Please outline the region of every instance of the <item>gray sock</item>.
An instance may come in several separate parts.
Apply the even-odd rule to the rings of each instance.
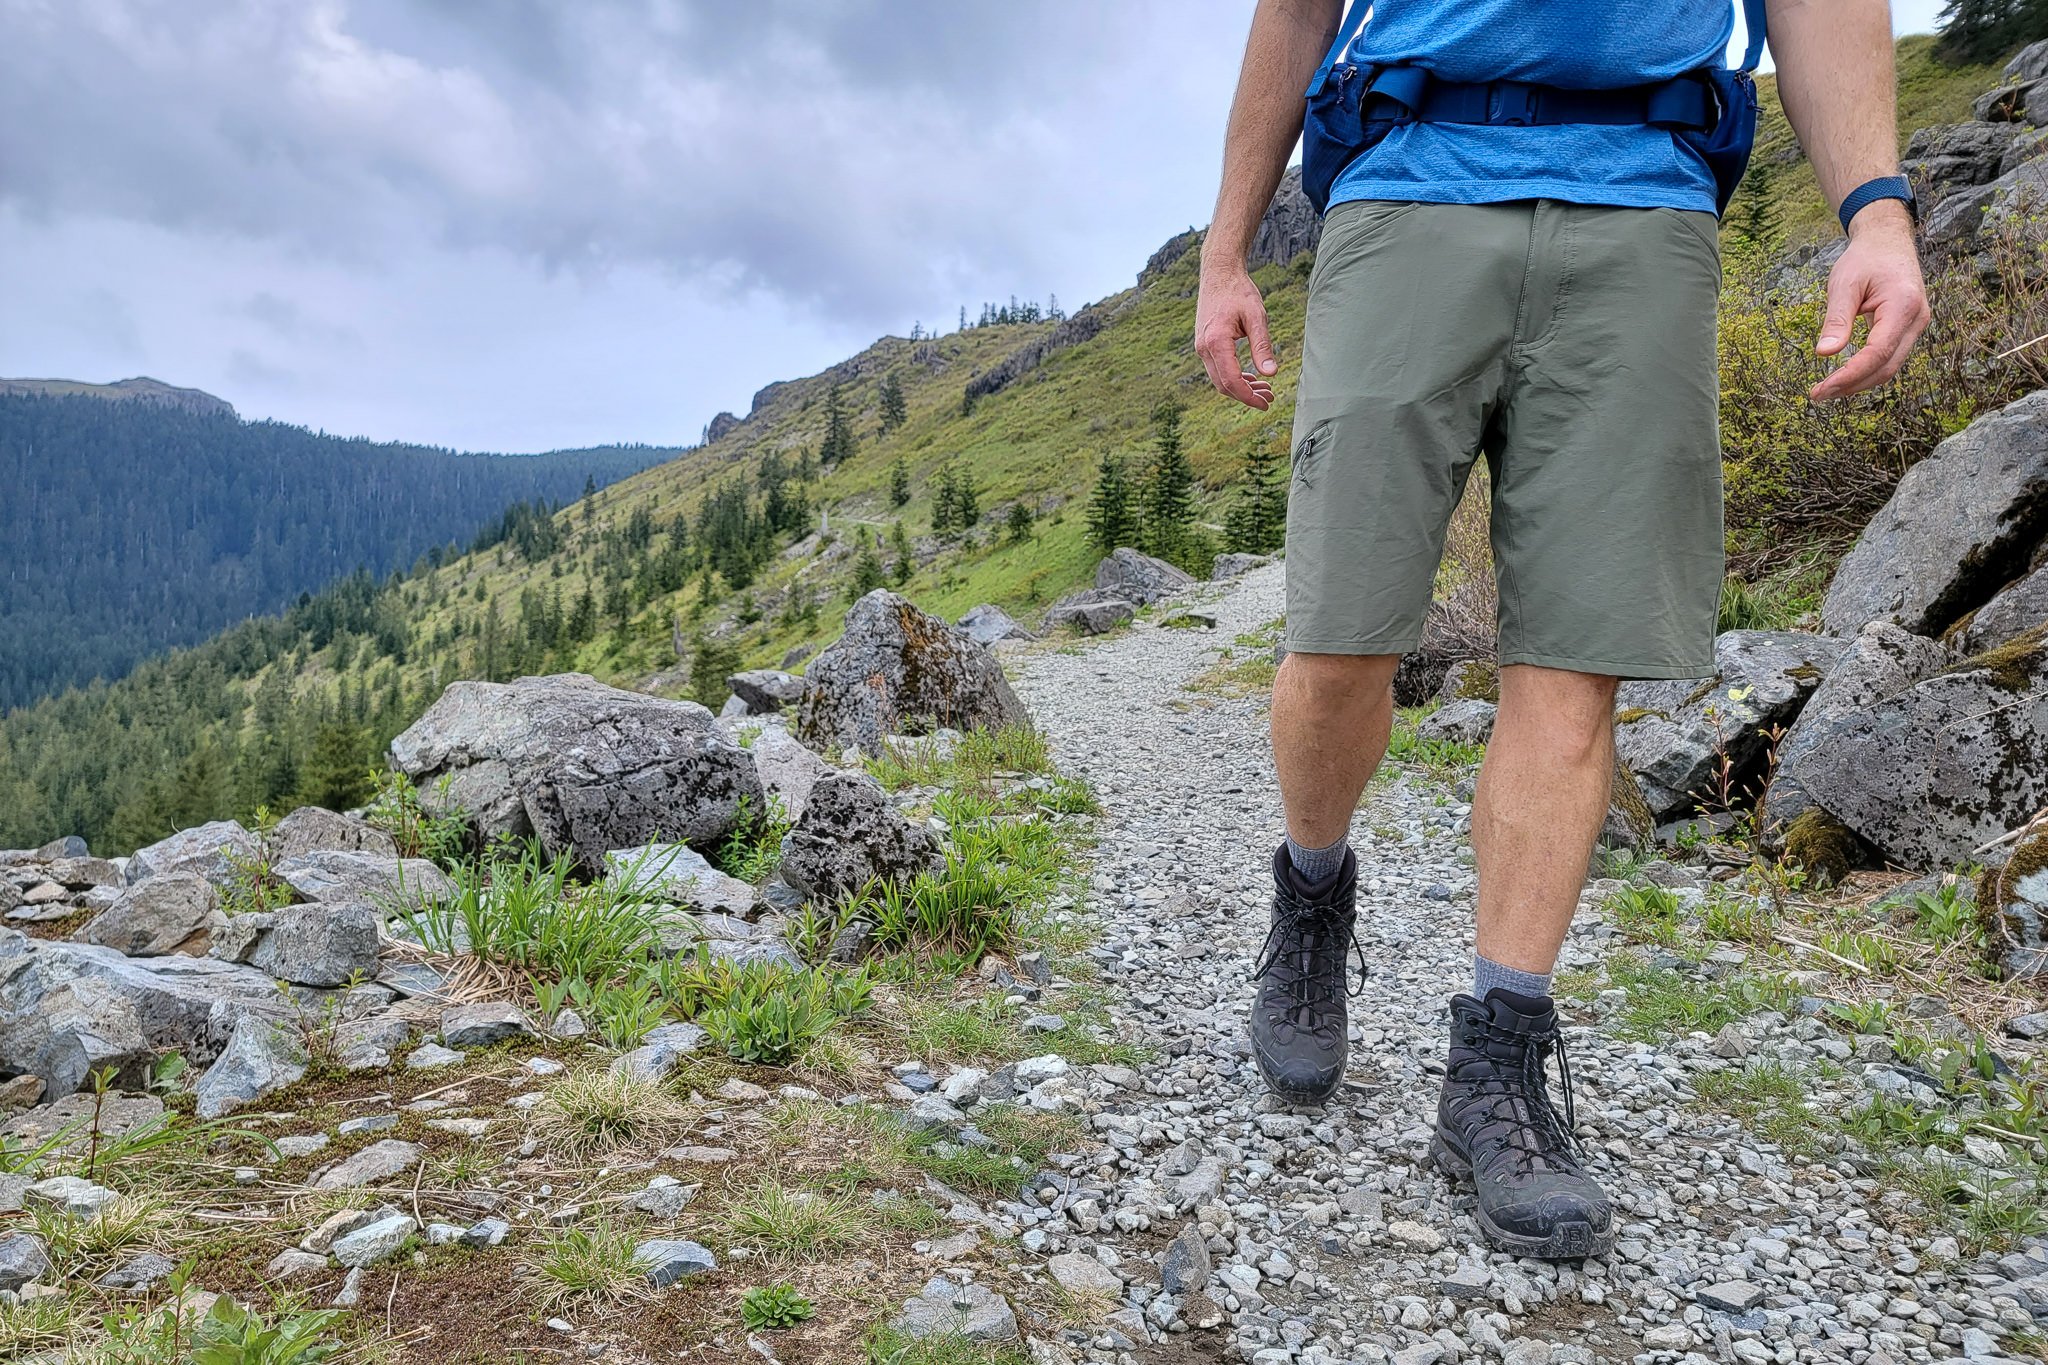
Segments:
[[[1313,885],[1329,880],[1337,875],[1342,866],[1348,846],[1348,835],[1323,848],[1306,848],[1296,842],[1290,834],[1286,840],[1290,863],[1303,882]]]
[[[1517,994],[1538,999],[1549,997],[1552,978],[1551,974],[1535,974],[1492,961],[1482,955],[1475,954],[1473,995],[1483,1002],[1495,988],[1502,988]]]

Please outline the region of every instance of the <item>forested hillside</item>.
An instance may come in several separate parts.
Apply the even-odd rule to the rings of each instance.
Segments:
[[[8,534],[0,540],[0,711],[94,677],[122,677],[142,658],[198,641],[249,615],[273,612],[361,567],[380,575],[470,538],[514,501],[561,503],[680,452],[641,446],[558,452],[542,456],[483,455],[338,438],[287,425],[238,421],[226,405],[136,399],[117,386],[88,397],[0,391],[0,487],[7,490]]]

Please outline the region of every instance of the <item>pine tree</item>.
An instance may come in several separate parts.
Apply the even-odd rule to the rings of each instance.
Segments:
[[[1133,545],[1137,538],[1138,522],[1129,480],[1122,458],[1112,453],[1105,453],[1100,463],[1097,482],[1090,503],[1087,522],[1090,543],[1098,553],[1106,556],[1118,548]]]
[[[300,799],[306,804],[320,806],[333,810],[344,810],[361,802],[368,794],[367,734],[356,725],[336,722],[322,725],[316,730],[304,773]]]
[[[826,468],[836,467],[855,452],[856,440],[850,418],[844,407],[840,386],[836,383],[828,390],[825,413],[826,429],[819,453],[819,459]]]
[[[884,586],[886,582],[885,573],[873,540],[863,527],[849,588],[850,600],[857,600],[869,592]]]
[[[1154,410],[1155,453],[1145,490],[1140,549],[1157,557],[1176,562],[1187,555],[1193,531],[1194,475],[1182,445],[1180,430],[1181,407],[1169,400]]]
[[[890,538],[890,548],[893,555],[892,578],[898,587],[907,581],[914,569],[914,551],[901,519],[892,522]]]
[[[1011,504],[1005,517],[1005,529],[1009,540],[1013,543],[1020,543],[1029,538],[1032,532],[1034,518],[1031,510],[1025,502],[1019,500]]]
[[[898,507],[905,506],[911,497],[910,476],[906,460],[899,455],[891,465],[889,493],[892,505]]]
[[[907,418],[907,404],[899,379],[892,371],[882,380],[879,396],[880,418],[880,429],[885,434],[903,425]]]
[[[729,677],[740,668],[741,656],[737,644],[729,640],[714,638],[699,630],[690,640],[689,675],[689,698],[714,710],[719,709],[730,694]]]
[[[1739,185],[1734,202],[1733,226],[1738,240],[1748,249],[1760,254],[1770,252],[1776,245],[1780,235],[1780,218],[1773,192],[1773,177],[1769,163],[1761,157],[1752,159]]]
[[[954,523],[961,529],[969,529],[979,521],[978,492],[971,476],[955,467],[953,471],[954,487],[953,497],[954,509]]]
[[[951,466],[949,465],[940,470],[932,482],[932,497],[931,528],[934,533],[943,535],[956,525],[955,490]]]
[[[1261,444],[1253,446],[1234,502],[1225,519],[1226,548],[1236,553],[1265,553],[1279,547],[1285,535],[1286,496],[1277,458],[1269,446]]]

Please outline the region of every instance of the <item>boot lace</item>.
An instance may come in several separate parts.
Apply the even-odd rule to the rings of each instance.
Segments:
[[[1355,920],[1312,902],[1284,896],[1276,904],[1273,921],[1251,976],[1274,989],[1284,1001],[1284,1021],[1295,1029],[1329,1041],[1339,1025],[1340,1013],[1334,1008],[1344,996],[1356,996],[1363,987],[1366,961],[1355,931]],[[1360,976],[1358,986],[1347,986],[1345,940],[1357,960]]]
[[[1473,1087],[1469,1102],[1479,1116],[1474,1135],[1507,1158],[1524,1174],[1540,1168],[1577,1171],[1583,1147],[1577,1135],[1573,1077],[1563,1036],[1555,1027],[1538,1035],[1519,1034],[1486,1020],[1469,1019],[1466,1042],[1480,1054],[1459,1064],[1454,1078]],[[1552,1101],[1545,1062],[1555,1055],[1563,1104],[1562,1115]]]

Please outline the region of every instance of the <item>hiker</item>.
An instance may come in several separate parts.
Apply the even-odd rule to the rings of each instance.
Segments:
[[[1608,809],[1617,680],[1710,677],[1724,552],[1717,418],[1717,219],[1748,155],[1765,0],[1745,0],[1748,54],[1730,69],[1731,0],[1584,1],[1382,0],[1355,0],[1259,0],[1230,116],[1220,195],[1202,250],[1196,347],[1217,390],[1264,411],[1280,368],[1245,254],[1299,136],[1307,194],[1326,216],[1310,284],[1294,422],[1286,546],[1286,655],[1273,691],[1270,731],[1288,828],[1273,857],[1274,905],[1249,1026],[1258,1068],[1276,1097],[1316,1105],[1334,1094],[1347,1066],[1347,959],[1353,948],[1357,863],[1346,841],[1353,809],[1387,747],[1396,663],[1418,645],[1448,522],[1477,457],[1487,459],[1499,607],[1499,712],[1473,801],[1479,896],[1473,989],[1450,1000],[1451,1046],[1431,1153],[1440,1170],[1475,1181],[1479,1226],[1496,1248],[1556,1260],[1603,1254],[1614,1244],[1613,1206],[1580,1162],[1551,976]],[[1821,402],[1873,389],[1895,375],[1928,321],[1910,185],[1898,174],[1892,37],[1886,0],[1769,0],[1768,27],[1784,109],[1849,240],[1830,276],[1817,354],[1846,357],[1809,395]],[[1545,1069],[1558,1058],[1564,1113],[1553,1107]],[[1853,320],[1868,316],[1868,342],[1849,353]]]

